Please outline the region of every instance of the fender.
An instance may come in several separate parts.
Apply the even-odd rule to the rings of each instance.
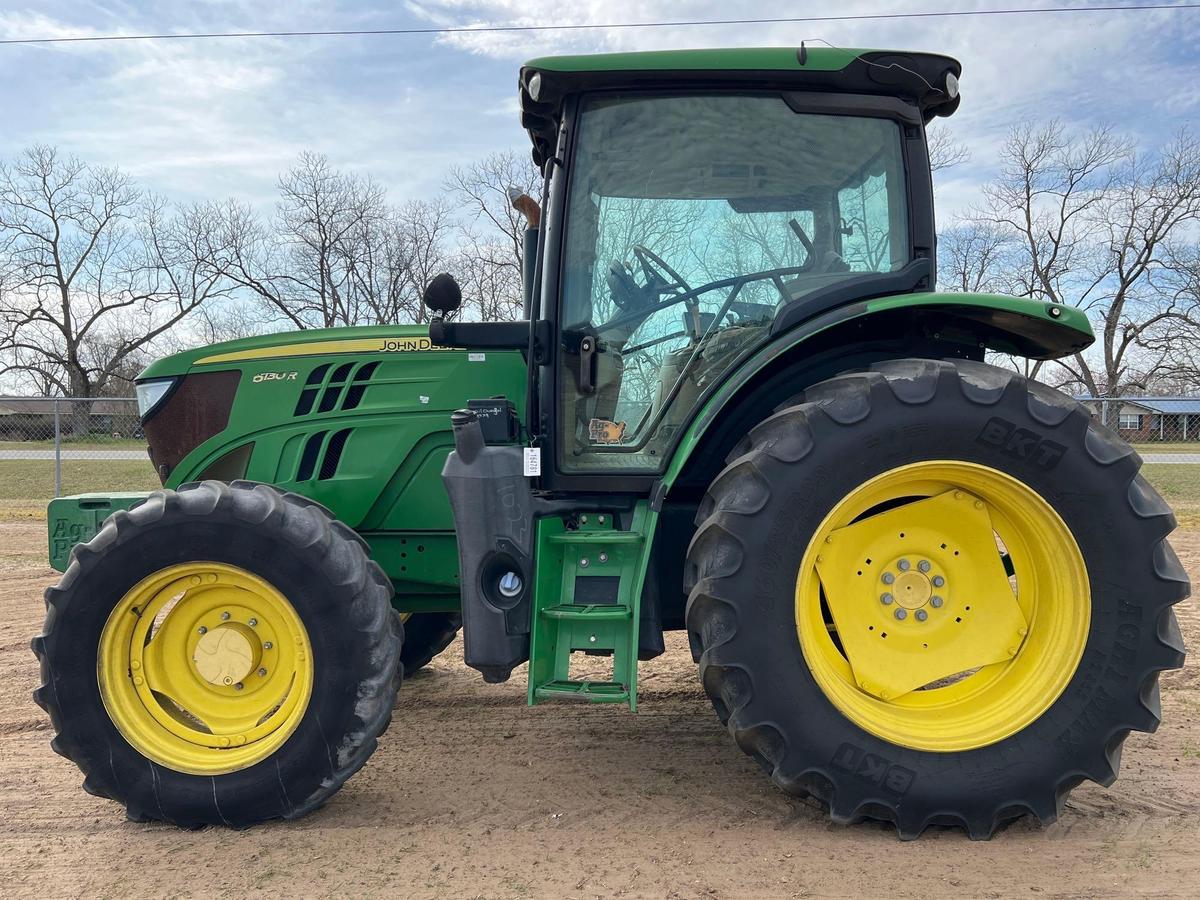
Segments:
[[[764,417],[777,404],[822,378],[881,359],[928,354],[980,359],[987,350],[1038,360],[1060,358],[1086,349],[1095,339],[1087,314],[1075,307],[997,294],[912,292],[878,297],[838,306],[801,321],[782,315],[771,340],[734,368],[717,384],[676,445],[671,461],[652,493],[652,504],[656,509],[698,453],[722,433],[729,444],[729,429],[713,427],[734,410],[744,411],[763,405],[754,399],[772,385],[774,403],[766,407]],[[828,371],[815,362],[828,350],[830,354]],[[778,397],[781,384],[786,394]]]

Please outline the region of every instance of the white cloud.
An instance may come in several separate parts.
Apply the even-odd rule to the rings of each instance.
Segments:
[[[801,40],[822,40],[839,46],[917,49],[948,53],[964,62],[963,105],[949,127],[973,148],[973,174],[982,174],[993,164],[1007,128],[1023,118],[1058,118],[1082,127],[1103,119],[1136,131],[1143,141],[1160,142],[1167,132],[1195,117],[1200,95],[1197,58],[1193,49],[1200,38],[1200,16],[1183,12],[1155,11],[1138,13],[1101,12],[1029,16],[977,17],[700,27],[601,29],[571,32],[448,34],[438,39],[447,46],[514,63],[544,53],[645,50],[672,47],[798,45]],[[833,7],[800,6],[792,2],[763,2],[737,8],[716,0],[650,3],[627,0],[585,0],[566,8],[556,0],[419,0],[408,7],[438,25],[482,22],[548,24],[559,22],[596,23],[868,14],[882,10],[877,2],[847,0]],[[907,0],[888,5],[886,12],[927,10],[928,3]],[[956,4],[956,8],[995,8],[978,0]]]
[[[972,162],[940,179],[941,218],[967,201],[974,183],[991,171],[1006,130],[1019,119],[1058,117],[1078,126],[1108,119],[1151,147],[1184,123],[1195,120],[1200,96],[1195,46],[1200,36],[1200,14],[1151,12],[677,28],[650,28],[380,37],[93,43],[0,47],[1,157],[35,141],[51,142],[95,162],[123,165],[152,189],[187,198],[235,194],[265,205],[273,197],[275,176],[304,148],[324,152],[339,166],[372,172],[399,198],[436,192],[447,166],[503,148],[523,146],[512,85],[521,60],[543,54],[709,46],[796,45],[804,38],[847,46],[896,47],[947,52],[964,62],[964,104],[947,126],[973,150]],[[874,12],[882,7],[867,0],[846,0],[835,7],[770,0],[736,7],[720,0],[582,0],[566,7],[557,0],[411,0],[401,7],[386,3],[244,0],[103,0],[99,3],[50,0],[0,12],[0,36],[81,36],[110,33],[508,24],[596,23]],[[888,11],[928,8],[915,0],[897,0]],[[958,6],[988,7],[982,0],[963,0]]]

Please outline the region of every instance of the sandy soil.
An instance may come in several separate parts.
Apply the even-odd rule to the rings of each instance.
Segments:
[[[698,685],[684,641],[676,634],[666,656],[643,666],[641,712],[557,703],[526,709],[523,671],[505,686],[489,687],[463,665],[457,647],[403,687],[396,720],[372,760],[325,808],[297,824],[271,824],[240,832],[212,829],[196,832],[125,822],[118,805],[84,795],[76,768],[49,750],[49,721],[30,699],[37,672],[27,641],[41,627],[41,591],[54,577],[44,563],[43,525],[31,523],[0,524],[0,889],[4,896],[257,895],[324,896],[383,894],[417,897],[702,897],[927,896],[1026,897],[1196,896],[1200,865],[1200,669],[1195,661],[1163,678],[1164,724],[1156,735],[1133,735],[1126,744],[1120,781],[1110,790],[1087,784],[1076,791],[1059,823],[1043,829],[1022,820],[987,843],[971,843],[958,831],[934,830],[904,845],[880,825],[832,826],[818,808],[779,794],[721,730]],[[1200,532],[1183,532],[1173,542],[1200,583]],[[1190,600],[1178,609],[1190,647],[1200,644],[1200,616]]]

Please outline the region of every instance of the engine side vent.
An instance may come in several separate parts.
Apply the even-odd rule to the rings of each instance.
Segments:
[[[312,479],[321,445],[327,432],[321,431],[310,435],[303,449],[296,477],[297,482]]]
[[[342,406],[342,410],[351,410],[358,407],[362,399],[369,381],[380,364],[377,360],[362,365],[355,374]]]
[[[309,374],[295,410],[294,416],[303,416],[308,414],[312,409],[319,391],[319,387],[331,365],[324,364],[317,367]]]
[[[347,440],[351,433],[352,429],[343,429],[334,433],[329,441],[318,476],[319,480],[328,480],[335,475]]]
[[[318,409],[318,413],[327,413],[335,408],[353,366],[353,363],[346,363],[339,366],[333,373],[321,399]]]

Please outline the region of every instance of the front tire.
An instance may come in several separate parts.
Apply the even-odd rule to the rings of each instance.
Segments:
[[[1176,523],[1168,507],[1139,475],[1137,455],[1070,398],[1016,374],[979,363],[901,360],[824,382],[756,427],[734,451],[702,502],[690,551],[687,624],[704,688],[735,739],[789,794],[816,796],[842,824],[867,817],[893,822],[901,838],[914,839],[930,824],[962,825],[973,838],[987,838],[1003,822],[1026,813],[1053,822],[1071,789],[1086,778],[1106,785],[1115,780],[1122,741],[1131,730],[1152,731],[1159,725],[1158,672],[1183,665],[1183,647],[1171,606],[1189,595],[1188,579],[1165,539]]]
[[[390,581],[368,557],[362,539],[315,503],[263,484],[209,482],[156,492],[132,511],[115,513],[92,540],[77,547],[60,583],[46,590],[47,616],[43,633],[31,642],[41,665],[42,682],[33,699],[49,713],[56,733],[51,747],[80,766],[87,792],[121,802],[132,821],[159,820],[190,828],[213,824],[240,827],[275,818],[295,819],[318,807],[364,764],[389,721],[399,683],[400,625],[390,606]]]

